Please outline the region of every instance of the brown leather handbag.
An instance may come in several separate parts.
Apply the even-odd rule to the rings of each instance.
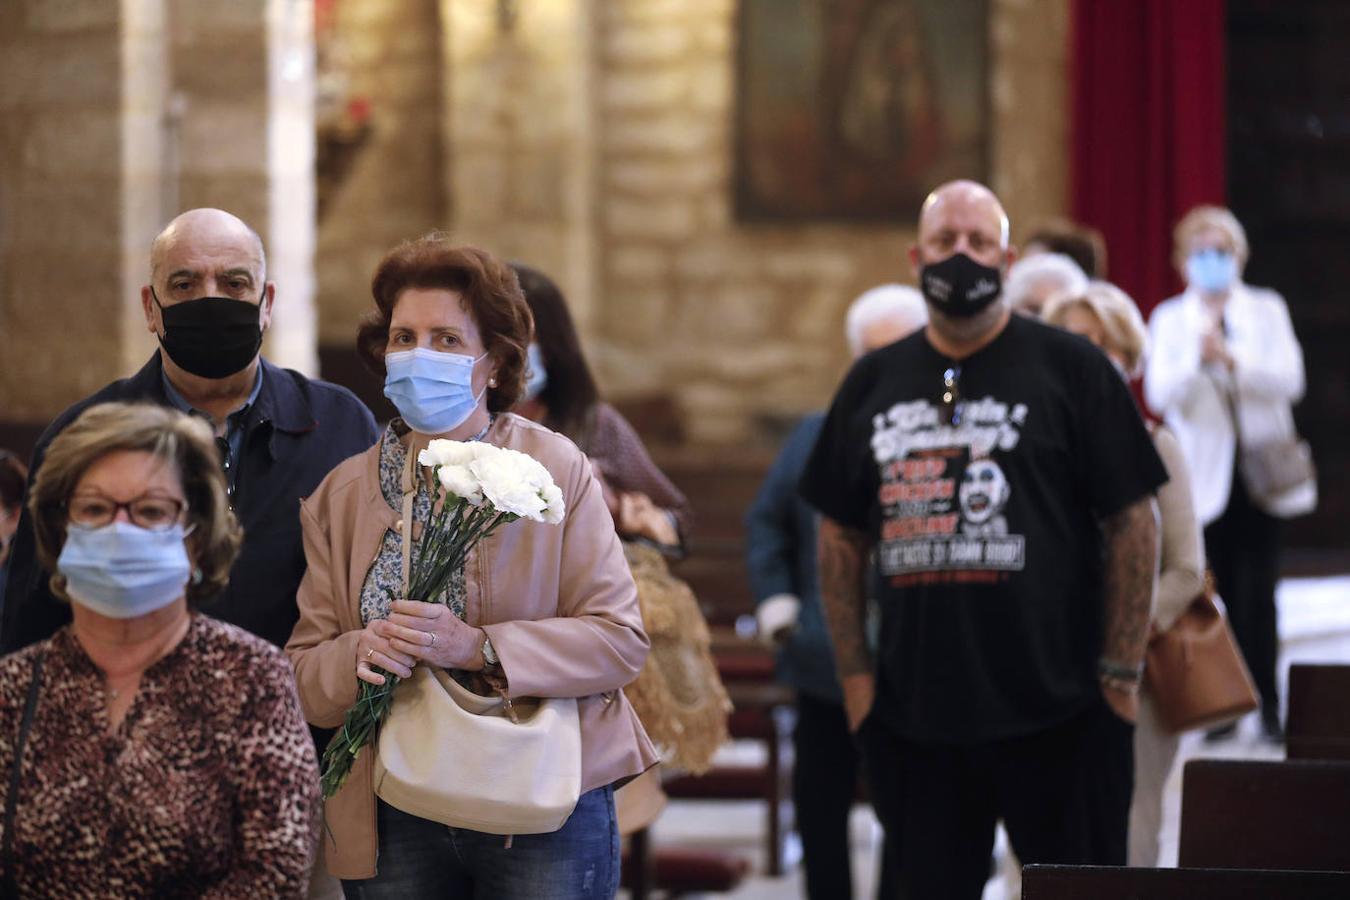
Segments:
[[[1213,727],[1233,721],[1257,708],[1258,700],[1253,681],[1226,619],[1216,603],[1209,577],[1205,589],[1167,631],[1155,633],[1148,644],[1144,676],[1145,683],[1155,702],[1160,720],[1171,732]]]

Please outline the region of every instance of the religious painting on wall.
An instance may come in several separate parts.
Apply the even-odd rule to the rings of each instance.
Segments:
[[[912,221],[926,192],[943,181],[963,177],[987,181],[989,130],[988,0],[740,0],[738,30],[735,197],[737,216],[743,221],[864,220]]]

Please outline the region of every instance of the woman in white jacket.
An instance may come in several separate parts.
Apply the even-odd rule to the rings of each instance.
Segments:
[[[1273,740],[1282,737],[1276,682],[1278,639],[1275,603],[1281,519],[1308,512],[1316,504],[1316,486],[1312,479],[1275,497],[1253,496],[1239,466],[1240,451],[1291,438],[1295,434],[1291,406],[1303,396],[1305,385],[1303,358],[1284,300],[1276,292],[1247,285],[1240,278],[1249,254],[1245,231],[1229,209],[1203,205],[1190,211],[1177,225],[1174,235],[1174,261],[1189,286],[1185,292],[1158,305],[1149,320],[1152,349],[1145,373],[1145,399],[1177,436],[1190,470],[1197,517],[1204,528],[1206,553],[1234,630],[1261,696],[1263,732]],[[1235,725],[1210,733],[1213,739],[1231,734]]]

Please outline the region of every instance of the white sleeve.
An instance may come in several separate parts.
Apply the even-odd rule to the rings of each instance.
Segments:
[[[1259,325],[1260,343],[1233,347],[1237,388],[1241,395],[1296,402],[1303,397],[1305,389],[1305,373],[1302,351],[1295,335],[1285,301],[1274,291],[1260,291],[1257,295],[1260,310]]]
[[[1193,390],[1200,384],[1203,377],[1200,354],[1200,336],[1192,333],[1185,320],[1184,310],[1179,301],[1168,301],[1156,309],[1149,322],[1150,351],[1145,371],[1144,386],[1145,399],[1150,408],[1161,415],[1182,405]]]

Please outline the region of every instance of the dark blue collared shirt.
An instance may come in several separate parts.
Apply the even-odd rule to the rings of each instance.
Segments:
[[[254,383],[246,402],[227,415],[223,449],[227,451],[223,461],[230,494],[234,494],[244,438],[247,415],[255,404],[261,391],[264,367],[258,364]],[[210,414],[191,405],[172,384],[165,372],[161,371],[165,396],[171,405],[185,413],[203,418],[215,428],[215,423]]]

